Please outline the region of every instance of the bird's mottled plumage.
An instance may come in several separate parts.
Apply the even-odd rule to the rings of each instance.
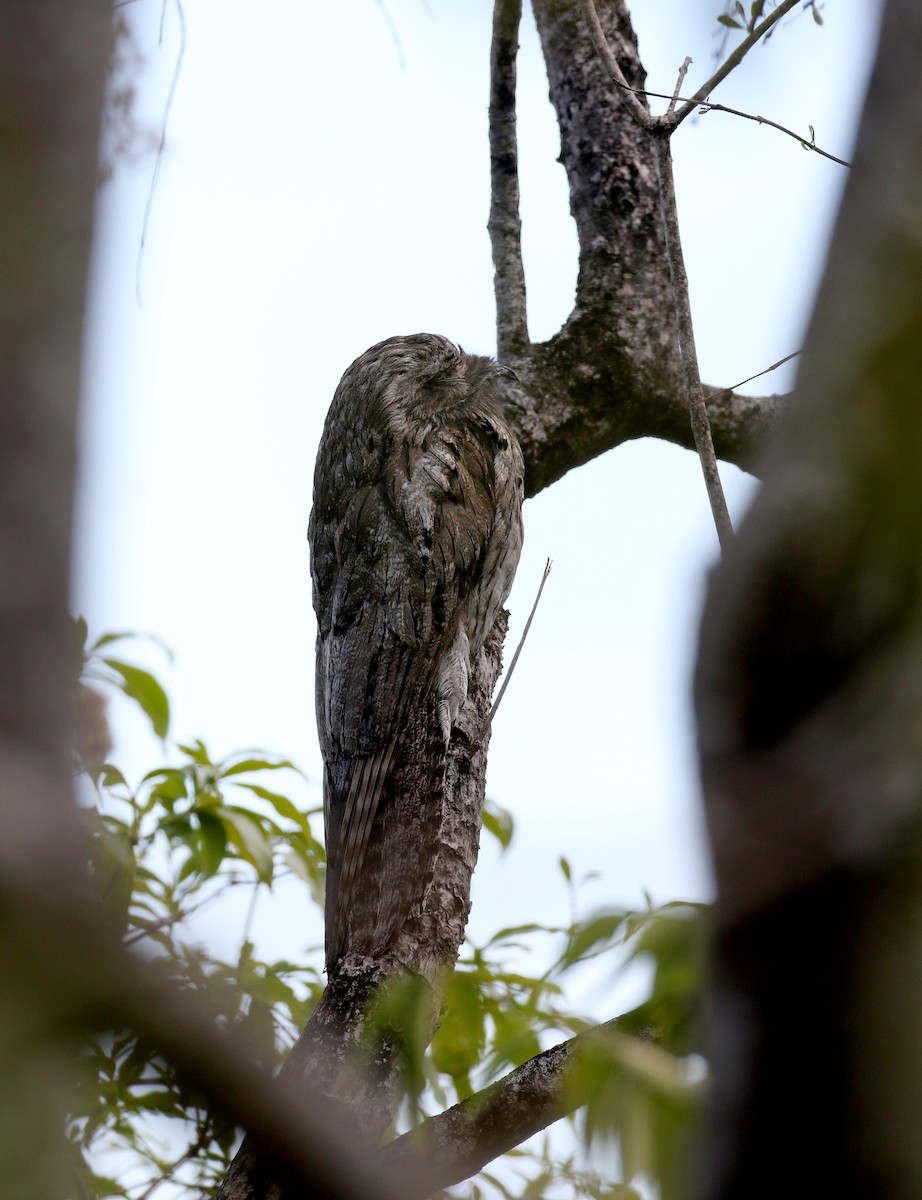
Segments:
[[[510,590],[522,543],[523,463],[518,444],[502,413],[494,382],[506,370],[487,358],[467,354],[441,336],[424,334],[388,339],[365,352],[346,370],[332,401],[318,453],[310,528],[314,605],[318,621],[316,692],[318,728],[325,766],[324,803],[327,850],[327,966],[332,969],[346,951],[372,955],[384,951],[423,896],[426,872],[434,860],[437,844],[446,753],[454,721],[466,697],[468,673]],[[401,829],[383,834],[394,799],[389,784],[408,738],[429,740],[433,762],[431,787],[421,788],[418,803],[434,810],[406,839],[410,866],[398,863]]]

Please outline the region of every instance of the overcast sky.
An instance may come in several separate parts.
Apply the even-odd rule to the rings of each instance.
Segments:
[[[138,650],[164,676],[175,705],[174,736],[203,738],[218,755],[255,745],[290,755],[316,780],[321,772],[313,709],[313,621],[306,536],[315,452],[327,406],[343,370],[366,347],[394,333],[438,331],[476,353],[495,351],[488,209],[487,87],[491,5],[480,0],[350,0],[335,5],[298,0],[184,0],[185,52],[180,63],[180,13],[174,3],[140,0],[129,8],[139,50],[137,113],[156,139],[177,65],[164,152],[139,261],[154,156],[120,164],[100,200],[85,396],[75,604],[94,630],[133,629],[158,634],[176,653],[171,667],[151,648]],[[710,897],[711,881],[700,832],[688,688],[704,577],[718,550],[699,467],[691,453],[645,441],[622,447],[573,473],[525,505],[526,544],[511,600],[510,657],[548,556],[555,566],[526,649],[495,725],[487,790],[517,816],[517,845],[502,865],[489,845],[475,879],[473,935],[522,921],[561,922],[569,914],[557,856],[603,876],[584,890],[582,906]],[[764,126],[713,113],[687,122],[673,141],[680,214],[703,378],[729,386],[799,348],[845,171]],[[848,157],[874,42],[875,0],[825,5],[822,29],[807,14],[788,21],[714,95],[722,102],[816,134],[818,145]],[[577,248],[537,36],[527,11],[522,34],[519,111],[525,256],[532,338],[551,337],[572,307]],[[693,57],[686,94],[712,70],[719,1],[648,0],[632,5],[651,90],[670,92],[684,56]],[[271,951],[293,957],[320,934],[297,912],[270,910],[262,927]],[[116,712],[116,756],[139,774],[155,765],[156,747]],[[754,485],[734,468],[722,468],[732,514],[739,519]],[[748,389],[758,393],[790,388],[794,371],[787,367]]]

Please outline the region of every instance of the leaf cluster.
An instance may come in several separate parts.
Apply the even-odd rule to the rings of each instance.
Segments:
[[[559,866],[570,895],[571,920],[555,928],[532,923],[501,929],[480,946],[468,941],[445,991],[439,1029],[429,1045],[420,1031],[430,1028],[431,991],[418,979],[401,980],[379,999],[377,1018],[403,1031],[406,1099],[394,1133],[472,1096],[565,1038],[588,1033],[573,1059],[568,1086],[581,1113],[573,1122],[584,1146],[618,1144],[623,1178],[655,1180],[666,1200],[677,1194],[677,1165],[699,1110],[703,1071],[695,1042],[695,1005],[707,932],[701,906],[676,904],[577,915],[580,886],[563,857]],[[76,750],[89,785],[83,811],[88,837],[88,859],[101,904],[134,951],[156,961],[177,987],[205,991],[220,1020],[248,1039],[258,1059],[272,1068],[281,1062],[323,991],[322,955],[317,945],[299,962],[262,959],[251,931],[256,903],[287,880],[306,890],[308,905],[322,907],[325,862],[315,790],[289,759],[255,750],[216,758],[203,741],[171,742],[169,697],[155,675],[112,652],[130,634],[107,635],[88,645],[85,625],[76,622],[75,688],[99,687],[119,692],[137,707],[161,741],[164,759],[133,784],[115,763],[89,761]],[[239,1133],[223,1124],[130,1030],[112,1030],[86,1043],[83,1084],[70,1127],[79,1197],[163,1200],[176,1194],[209,1196],[228,1168]],[[559,1153],[560,1139],[542,1138],[515,1151],[455,1194],[632,1196],[631,1188],[613,1185],[578,1157]],[[645,999],[602,1035],[589,1033],[597,1022],[587,1013],[574,1012],[571,986],[581,970],[599,963],[610,977],[643,962],[650,980]],[[490,801],[483,822],[505,851],[514,837],[513,817]],[[236,929],[228,955],[214,951],[214,929]]]
[[[727,10],[717,17],[718,22],[727,29],[736,30],[743,30],[751,34],[763,16],[766,5],[766,0],[751,0],[747,13],[746,9],[740,0],[733,0],[732,5],[728,5]],[[815,0],[805,0],[804,8],[809,10],[816,24],[822,26],[823,20],[820,9]]]

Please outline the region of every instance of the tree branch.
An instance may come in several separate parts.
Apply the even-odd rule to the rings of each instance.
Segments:
[[[642,129],[653,134],[667,256],[672,287],[673,305],[677,321],[679,351],[684,375],[684,388],[695,445],[702,468],[707,492],[721,547],[725,549],[732,537],[732,527],[719,475],[706,406],[702,394],[688,290],[688,281],[682,253],[672,169],[668,138],[679,117],[653,118],[629,86],[609,45],[592,0],[584,0],[584,8],[592,40],[613,80],[621,89],[629,111]]]
[[[770,470],[729,554],[711,575],[697,656],[695,699],[704,800],[719,892],[714,912],[714,1086],[708,1173],[698,1191],[714,1200],[783,1194],[795,1174],[800,1195],[911,1196],[922,1194],[922,1154],[915,1132],[922,1076],[922,1036],[916,1017],[922,1000],[922,611],[919,582],[922,571],[922,429],[917,393],[922,366],[922,97],[918,82],[922,11],[916,0],[890,0],[884,11],[880,42],[854,155],[798,373],[796,400],[777,432]],[[803,1013],[824,1013],[824,1036],[818,1041]],[[797,985],[796,997],[778,976],[779,955]]]
[[[619,1028],[616,1018],[536,1056],[483,1091],[426,1122],[383,1147],[378,1156],[384,1175],[409,1173],[418,1187],[404,1193],[408,1200],[413,1200],[468,1178],[482,1169],[486,1164],[580,1107],[588,1100],[570,1071],[575,1055]]]
[[[525,354],[529,345],[524,271],[521,248],[521,228],[517,163],[516,114],[516,60],[522,0],[496,0],[494,10],[489,115],[491,172],[491,207],[488,225],[495,271],[494,284],[496,307],[498,357],[502,361],[515,360]]]
[[[720,479],[706,405],[703,395],[698,364],[689,296],[688,282],[681,245],[668,134],[661,134],[656,137],[656,148],[670,271],[673,285],[675,311],[678,325],[680,350],[684,371],[685,392],[692,431],[721,548],[725,549],[732,538],[733,530]]]
[[[758,25],[754,28],[750,34],[728,57],[718,69],[694,94],[692,98],[684,103],[671,117],[673,128],[677,127],[742,61],[751,48],[768,33],[773,26],[797,4],[800,0],[781,0],[776,9]]]

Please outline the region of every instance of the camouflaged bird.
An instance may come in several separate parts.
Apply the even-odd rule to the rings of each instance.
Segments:
[[[327,850],[326,961],[331,972],[346,953],[375,957],[387,951],[412,913],[419,913],[438,849],[447,752],[455,720],[467,696],[468,674],[510,591],[522,544],[523,461],[517,439],[503,416],[495,381],[510,372],[488,358],[467,354],[442,336],[422,334],[390,338],[366,351],[346,371],[333,397],[318,452],[309,532],[315,609],[317,617],[316,707],[324,766],[324,812]],[[416,783],[410,806],[394,795],[402,750],[426,743],[426,777]]]

